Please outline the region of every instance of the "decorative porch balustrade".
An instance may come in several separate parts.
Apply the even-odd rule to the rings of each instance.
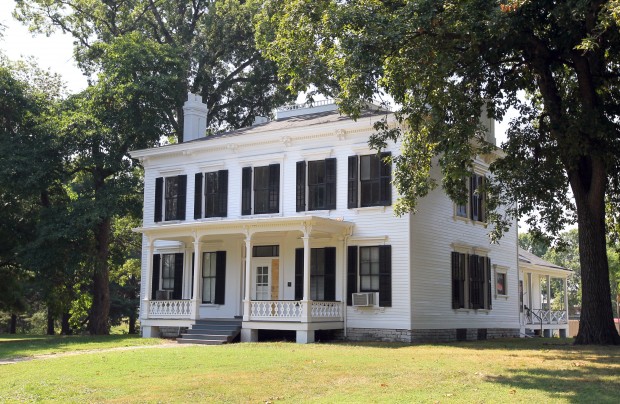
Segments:
[[[304,316],[304,303],[300,301],[268,300],[270,301],[250,301],[250,320],[256,320],[283,321],[301,321]],[[328,319],[335,321],[342,321],[342,312],[343,314],[342,302],[312,301],[310,304],[310,312],[309,321],[315,319],[319,319],[323,320]]]
[[[526,324],[538,324],[542,321],[542,324],[567,324],[568,319],[567,316],[567,311],[563,310],[555,311],[556,310],[532,309],[531,311],[534,316],[526,316]]]
[[[193,311],[193,307],[192,300],[155,300],[149,301],[148,314],[149,318],[166,318],[181,319],[190,318]]]

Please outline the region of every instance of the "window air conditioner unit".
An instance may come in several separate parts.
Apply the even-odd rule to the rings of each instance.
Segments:
[[[352,293],[352,306],[362,307],[373,306],[375,305],[375,292],[366,292],[364,293]]]
[[[170,290],[157,290],[156,293],[156,300],[171,300],[172,298],[172,291]]]

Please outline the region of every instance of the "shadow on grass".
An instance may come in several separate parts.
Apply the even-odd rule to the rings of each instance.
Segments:
[[[135,345],[140,336],[134,335],[80,336],[33,336],[24,335],[20,336],[12,336],[12,339],[4,338],[0,339],[0,359],[4,360],[37,355],[44,354],[64,352],[121,346]]]
[[[485,381],[500,384],[517,392],[521,390],[544,391],[554,398],[566,400],[577,403],[617,403],[620,396],[620,379],[617,373],[617,369],[601,368],[596,368],[585,365],[581,367],[562,369],[528,368],[527,371],[509,370],[507,374],[502,375],[486,376]]]

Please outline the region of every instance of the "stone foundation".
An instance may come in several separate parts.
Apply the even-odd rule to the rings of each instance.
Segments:
[[[351,341],[370,341],[393,342],[402,342],[406,343],[417,342],[453,342],[463,340],[472,341],[499,338],[515,338],[519,337],[519,329],[497,329],[493,328],[483,329],[474,328],[466,329],[427,329],[417,330],[395,329],[359,328],[348,328],[346,340]],[[335,339],[344,340],[344,331],[339,331],[334,334]]]
[[[172,339],[180,337],[181,333],[186,333],[188,328],[186,327],[159,327],[160,333],[161,338],[172,338]]]

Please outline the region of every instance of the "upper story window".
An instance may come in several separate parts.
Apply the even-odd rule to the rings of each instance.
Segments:
[[[350,156],[348,160],[348,208],[366,207],[373,206],[389,206],[392,202],[391,173],[390,152],[384,152],[384,153],[360,156]]]
[[[469,179],[467,186],[469,193],[467,204],[461,205],[456,205],[456,216],[470,219],[474,221],[482,222],[486,221],[485,212],[484,213],[485,196],[482,191],[485,181],[485,177],[482,175],[473,173]]]
[[[279,213],[280,172],[280,164],[270,164],[272,165],[257,167],[243,167],[242,172],[242,215],[273,213]]]
[[[303,161],[297,162],[296,169],[296,211],[328,210],[336,208],[336,158],[329,158],[327,159],[307,162]]]
[[[465,308],[476,309],[492,309],[491,294],[491,263],[488,257],[474,254],[470,254],[459,252],[452,252],[451,260],[452,272],[452,305],[453,309]]]
[[[214,217],[227,217],[228,193],[228,170],[220,170],[215,172],[199,173],[195,174],[195,190],[194,213],[194,218],[199,219],[203,217],[209,218]],[[204,184],[204,195],[202,191]],[[204,204],[203,201],[203,194],[204,196]]]
[[[187,175],[177,175],[179,176],[163,177],[156,178],[155,193],[154,222],[161,222],[163,217],[164,221],[181,220],[185,220]]]

